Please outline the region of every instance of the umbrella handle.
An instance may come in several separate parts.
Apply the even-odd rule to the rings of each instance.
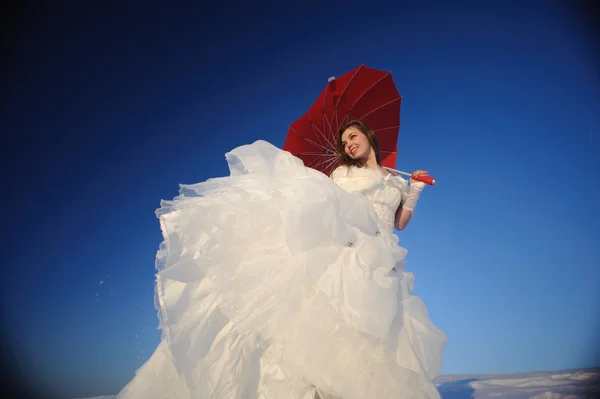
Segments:
[[[418,181],[431,185],[435,184],[436,180],[436,179],[431,176],[426,175],[424,176],[414,177],[409,173],[398,170],[392,168],[384,167],[386,169],[390,171],[396,172],[396,173],[411,177],[414,180]]]
[[[423,182],[429,185],[431,185],[435,184],[436,180],[432,176],[424,175],[426,176],[412,177],[415,180]]]

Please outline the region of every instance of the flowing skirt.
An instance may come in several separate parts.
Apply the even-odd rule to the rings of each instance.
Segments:
[[[370,202],[361,193],[348,193],[320,172],[305,167],[300,160],[264,141],[258,141],[253,144],[239,147],[226,154],[231,175],[181,187],[179,196],[170,201],[163,201],[157,212],[164,239],[157,254],[156,301],[163,338],[152,357],[138,370],[135,377],[119,394],[119,399],[198,398],[291,398],[440,398],[432,380],[440,374],[446,335],[432,324],[422,301],[411,294],[415,278],[404,267],[405,249],[398,245],[398,238],[384,227]]]

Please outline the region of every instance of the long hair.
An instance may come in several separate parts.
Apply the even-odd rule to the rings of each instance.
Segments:
[[[362,160],[351,158],[344,150],[342,143],[342,135],[345,131],[347,129],[351,127],[355,127],[365,135],[376,156],[376,161],[379,166],[381,163],[379,146],[377,138],[370,126],[358,120],[350,120],[338,130],[336,148],[338,155],[340,159],[337,166],[352,166],[363,167],[365,162]]]

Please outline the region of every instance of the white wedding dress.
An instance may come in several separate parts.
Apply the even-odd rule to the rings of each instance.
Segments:
[[[156,303],[163,339],[153,355],[137,372],[135,378],[119,393],[119,399],[200,398],[244,399],[381,398],[440,398],[432,380],[440,374],[446,335],[432,324],[422,301],[411,294],[414,276],[406,271],[403,260],[407,251],[399,246],[393,228],[395,210],[407,192],[407,181],[372,168],[336,168],[331,178],[307,167],[298,159],[262,140],[240,147],[225,155],[232,175],[182,187],[174,201],[163,201],[157,213],[165,239],[157,254]]]

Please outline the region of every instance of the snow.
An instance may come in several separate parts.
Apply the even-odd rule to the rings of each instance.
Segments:
[[[99,396],[87,398],[84,399],[116,399],[117,396],[115,395],[109,395],[105,396]]]
[[[590,369],[520,373],[480,375],[445,375],[438,378],[436,383],[441,394],[444,399],[476,399],[489,398],[512,399],[579,399],[591,397],[593,393],[600,394],[600,368]]]
[[[589,369],[498,374],[446,375],[441,376],[435,381],[443,399],[481,399],[485,398],[512,399],[581,399],[593,397],[593,394],[600,396],[600,368]],[[85,399],[116,399],[116,394],[107,396],[99,396]]]

